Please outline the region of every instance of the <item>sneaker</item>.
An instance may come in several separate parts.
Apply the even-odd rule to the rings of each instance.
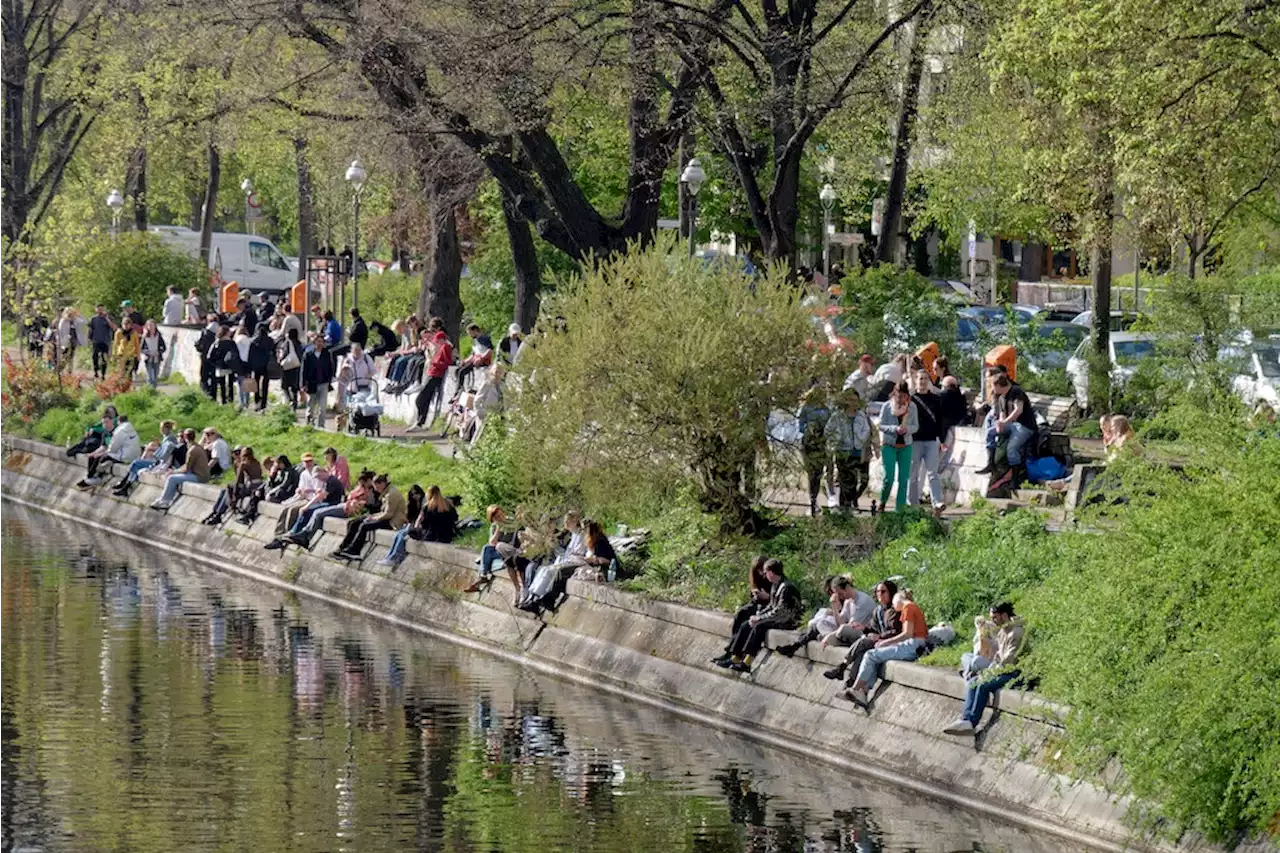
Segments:
[[[280,538],[275,538],[263,546],[265,550],[285,550],[286,544],[284,540]]]
[[[822,673],[825,678],[831,680],[842,680],[845,674],[845,668],[842,666],[839,666],[826,670]]]
[[[713,662],[719,667],[729,669],[735,664],[731,657],[717,659]]]
[[[376,565],[387,567],[394,567],[399,565],[402,560],[399,558],[391,557],[387,557],[377,561]]]
[[[727,668],[734,672],[743,673],[751,673],[751,666],[743,662],[731,662]]]
[[[104,482],[104,479],[101,477],[93,477],[85,480],[84,482],[88,485],[92,487],[98,486]]]
[[[717,665],[721,665],[729,663],[733,658],[727,653],[711,659],[710,662]]]
[[[869,703],[868,695],[866,690],[858,688],[850,688],[844,692],[843,697],[861,706],[866,707]]]
[[[172,502],[165,502],[161,500],[157,500],[149,505],[150,509],[165,511],[171,508]]]
[[[974,725],[969,721],[965,719],[958,719],[943,730],[945,734],[952,735],[972,735],[975,731]]]
[[[410,433],[414,433],[423,432],[425,429],[424,425],[414,424],[407,427],[404,431],[406,434]]]

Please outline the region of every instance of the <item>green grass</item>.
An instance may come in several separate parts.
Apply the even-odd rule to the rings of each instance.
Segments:
[[[192,387],[170,396],[145,388],[120,395],[111,402],[135,425],[144,443],[158,435],[160,421],[174,419],[181,428],[192,427],[198,431],[213,425],[232,445],[243,444],[252,447],[258,457],[285,454],[295,463],[305,451],[318,455],[330,445],[347,458],[353,474],[363,467],[390,474],[393,483],[404,490],[416,482],[422,486],[439,485],[446,494],[467,494],[461,464],[441,456],[430,445],[407,445],[321,431],[295,425],[293,412],[286,406],[275,406],[262,415],[236,412],[232,407],[217,405]],[[89,425],[96,421],[104,404],[89,393],[75,410],[58,409],[47,413],[32,427],[32,437],[58,444],[77,439]]]

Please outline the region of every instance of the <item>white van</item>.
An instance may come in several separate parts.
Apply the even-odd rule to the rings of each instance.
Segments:
[[[285,291],[299,281],[299,273],[293,269],[278,248],[267,238],[249,234],[214,232],[212,236],[209,268],[218,271],[224,281],[236,281],[243,290],[278,292]],[[199,256],[200,232],[181,226],[154,226],[149,229],[167,243],[195,257]]]

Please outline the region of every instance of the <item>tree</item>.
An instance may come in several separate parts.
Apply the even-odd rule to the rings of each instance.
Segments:
[[[806,344],[812,332],[811,318],[780,264],[755,280],[730,265],[707,265],[687,259],[673,240],[663,239],[651,248],[613,256],[559,287],[545,307],[564,320],[533,339],[518,366],[522,382],[510,385],[509,420],[516,435],[517,470],[533,493],[580,496],[593,506],[614,506],[625,490],[647,489],[650,498],[692,477],[703,506],[720,515],[727,526],[739,530],[753,521],[746,480],[765,441],[765,423],[775,408],[793,408],[809,382],[812,355]]]

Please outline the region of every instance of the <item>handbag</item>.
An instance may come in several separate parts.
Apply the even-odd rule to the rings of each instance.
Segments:
[[[258,389],[257,386],[257,380],[253,375],[243,377],[241,383],[241,387],[244,392],[249,393],[256,393]]]
[[[282,370],[291,370],[300,367],[301,363],[298,357],[295,349],[290,342],[285,341],[285,353],[284,357],[279,359],[279,365]]]

